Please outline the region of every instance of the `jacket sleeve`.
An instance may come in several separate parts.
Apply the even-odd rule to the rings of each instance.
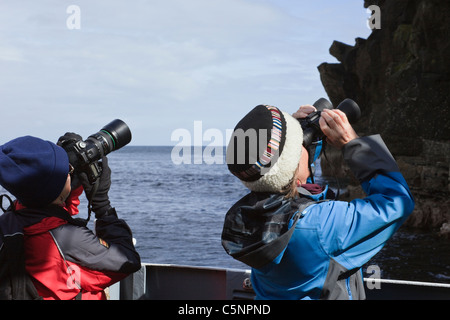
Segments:
[[[336,260],[349,269],[360,267],[376,254],[407,218],[414,208],[414,201],[407,184],[400,172],[396,162],[379,135],[355,139],[348,143],[343,150],[344,158],[355,175],[360,181],[363,189],[368,196],[363,199],[355,199],[350,202],[332,201],[322,204],[330,213],[322,224],[323,238],[332,237],[334,239],[327,239],[322,243],[333,243],[328,245],[327,251],[332,253]]]
[[[54,239],[61,253],[66,260],[77,264],[91,270],[103,272],[114,272],[124,274],[129,274],[138,270],[141,266],[140,257],[133,244],[131,230],[124,220],[118,219],[114,208],[110,208],[113,211],[96,221],[96,235],[88,228],[67,224],[63,225],[51,231]]]

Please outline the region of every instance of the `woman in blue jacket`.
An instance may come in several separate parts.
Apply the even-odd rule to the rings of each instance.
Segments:
[[[361,267],[379,251],[411,213],[414,207],[414,201],[409,189],[394,159],[379,135],[358,137],[342,111],[335,109],[322,111],[319,123],[328,144],[342,150],[344,158],[368,196],[363,199],[355,199],[350,202],[325,200],[327,189],[306,183],[310,173],[308,151],[302,146],[303,132],[298,120],[316,109],[312,106],[303,106],[292,116],[272,106],[260,105],[248,113],[237,125],[227,150],[227,162],[229,170],[247,186],[251,192],[231,207],[226,216],[222,236],[222,244],[228,254],[252,267],[252,284],[258,299],[365,299]]]

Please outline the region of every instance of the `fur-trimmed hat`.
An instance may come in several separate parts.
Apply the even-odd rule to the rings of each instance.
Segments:
[[[267,105],[258,105],[245,116],[236,126],[227,148],[226,159],[229,171],[241,180],[244,185],[254,192],[280,192],[292,179],[299,163],[302,149],[303,133],[300,123],[289,114],[281,111],[275,107]]]
[[[69,172],[69,161],[68,156],[64,149],[51,142],[30,136],[26,136],[12,140],[4,145],[0,146],[0,184],[20,201],[19,202],[29,207],[42,207],[48,205],[58,197],[64,188]]]

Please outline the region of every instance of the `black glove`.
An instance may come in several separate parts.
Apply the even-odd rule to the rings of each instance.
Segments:
[[[79,141],[82,141],[82,137],[76,133],[68,132],[66,133],[58,139],[57,144],[59,146],[63,147],[63,148],[69,145],[70,144],[75,143]]]
[[[108,194],[111,184],[111,171],[108,165],[108,160],[105,155],[99,163],[102,168],[102,173],[94,185],[90,184],[86,173],[82,172],[78,174],[80,180],[86,194],[86,196],[91,203],[92,210],[95,214],[96,218],[99,218],[107,214],[111,207],[109,199]]]

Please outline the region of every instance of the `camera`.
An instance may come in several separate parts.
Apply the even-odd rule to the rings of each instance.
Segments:
[[[333,105],[326,98],[321,98],[312,105],[317,109],[317,111],[310,113],[306,118],[298,119],[302,127],[303,133],[303,146],[307,149],[313,143],[317,141],[322,139],[324,135],[320,128],[319,120],[321,116],[321,112],[325,109],[333,109]],[[350,123],[355,123],[360,118],[361,112],[359,107],[356,102],[352,100],[347,98],[340,103],[336,109],[338,109],[345,113]]]
[[[75,172],[85,172],[90,183],[94,184],[100,176],[102,172],[102,168],[98,162],[103,156],[105,156],[111,152],[119,149],[128,144],[131,140],[132,136],[129,128],[126,123],[119,119],[116,119],[106,125],[98,132],[89,136],[85,141],[80,141],[68,140],[62,142],[62,146],[68,155],[70,164],[74,167]]]

